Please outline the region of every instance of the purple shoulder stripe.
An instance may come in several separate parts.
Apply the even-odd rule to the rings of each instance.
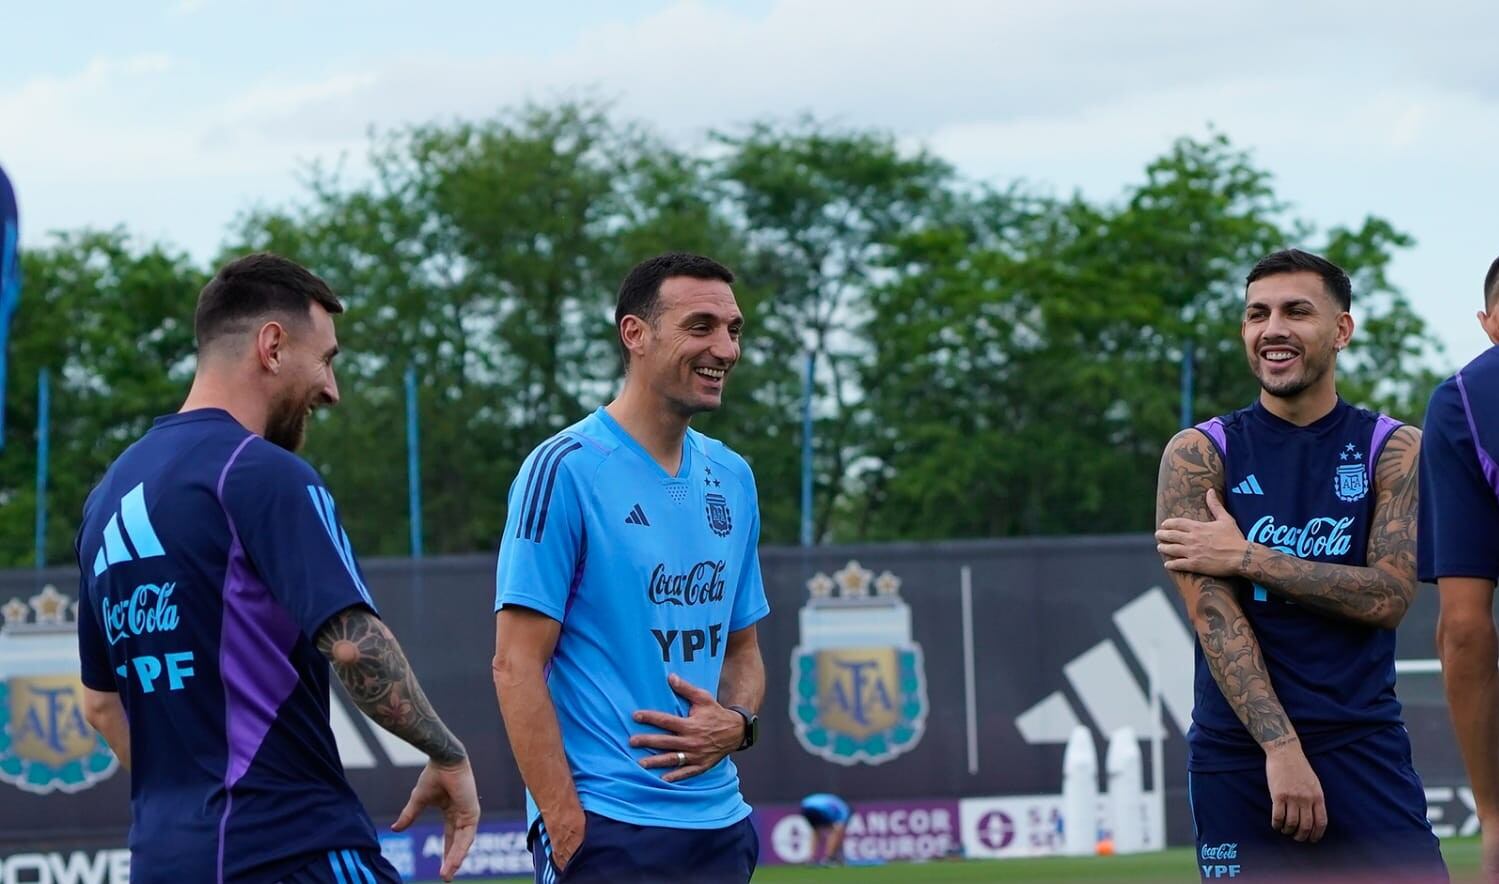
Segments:
[[[1404,424],[1396,419],[1380,414],[1375,424],[1369,449],[1369,456],[1367,460],[1367,477],[1371,487],[1374,482],[1377,464],[1383,448],[1390,435]]]
[[[1225,429],[1221,418],[1215,417],[1207,421],[1197,424],[1195,428],[1207,435],[1216,445],[1221,456],[1226,459],[1227,455],[1227,442]]]
[[[1480,441],[1475,419],[1461,370],[1455,376],[1465,416],[1474,448],[1478,458],[1481,470],[1492,491],[1499,498],[1499,466]]]
[[[254,568],[242,544],[232,515],[224,504],[223,493],[229,471],[255,435],[250,435],[236,448],[220,474],[216,494],[228,522],[231,540],[222,591],[223,605],[219,655],[220,676],[224,687],[228,754],[224,778],[226,801],[218,832],[217,882],[223,884],[224,846],[235,784],[245,775],[279,714],[280,708],[299,681],[289,656],[300,631],[288,612],[275,599]]]

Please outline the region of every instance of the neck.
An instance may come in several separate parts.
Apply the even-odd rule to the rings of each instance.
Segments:
[[[618,396],[606,406],[606,411],[631,437],[635,439],[668,474],[675,475],[680,468],[685,435],[691,417],[680,415],[659,397],[654,395],[627,375],[625,383]]]
[[[1330,371],[1325,379],[1293,397],[1279,397],[1262,390],[1259,399],[1263,407],[1272,414],[1297,426],[1306,426],[1325,416],[1335,408],[1337,403],[1336,387]]]
[[[234,419],[248,430],[259,435],[264,435],[268,419],[268,407],[248,400],[244,393],[244,382],[237,383],[212,369],[201,365],[179,413],[206,408],[217,408],[228,412]]]

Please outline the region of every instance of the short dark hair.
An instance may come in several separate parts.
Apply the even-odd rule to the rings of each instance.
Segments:
[[[1322,279],[1327,293],[1346,311],[1351,308],[1352,287],[1349,277],[1342,268],[1320,256],[1299,249],[1291,248],[1274,252],[1260,259],[1251,270],[1246,279],[1246,292],[1249,285],[1262,278],[1289,273],[1306,272],[1317,273]]]
[[[1496,258],[1489,268],[1485,278],[1484,286],[1485,310],[1492,311],[1499,303],[1499,258]]]
[[[224,265],[200,292],[195,313],[194,325],[198,351],[202,351],[219,338],[249,330],[251,320],[272,313],[284,314],[296,321],[306,321],[310,316],[310,304],[315,301],[331,314],[341,313],[344,307],[325,281],[295,262],[267,251],[243,256]]]
[[[625,277],[618,291],[615,314],[616,332],[623,362],[628,367],[629,355],[620,332],[623,319],[631,314],[653,324],[659,315],[659,296],[662,283],[671,277],[687,277],[706,280],[718,280],[732,284],[735,278],[733,272],[721,263],[700,255],[681,252],[670,252],[647,259],[634,266]]]

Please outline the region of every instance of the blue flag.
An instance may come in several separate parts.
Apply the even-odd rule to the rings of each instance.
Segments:
[[[8,342],[11,319],[19,304],[21,273],[18,247],[19,227],[17,205],[13,189],[4,171],[0,168],[0,449],[4,448],[5,434],[5,399],[7,368]]]

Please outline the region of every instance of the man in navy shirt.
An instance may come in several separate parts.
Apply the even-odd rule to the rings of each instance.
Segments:
[[[87,716],[132,774],[131,879],[137,884],[286,882],[290,884],[392,884],[400,878],[381,856],[372,823],[345,778],[329,724],[329,661],[358,706],[377,723],[426,752],[430,759],[395,827],[404,829],[425,806],[442,808],[449,837],[441,873],[450,881],[473,838],[479,811],[466,751],[433,712],[392,633],[381,623],[331,496],[315,470],[296,455],[310,412],[336,403],[334,314],[343,308],[324,281],[286,259],[259,253],[229,263],[202,289],[195,318],[199,366],[182,411],[161,418],[114,462],[87,500],[75,547],[81,572],[78,636]]]
[[[1499,881],[1499,673],[1494,665],[1499,648],[1492,612],[1494,591],[1499,572],[1499,413],[1499,347],[1492,346],[1435,389],[1427,410],[1422,447],[1419,564],[1421,580],[1436,582],[1441,596],[1437,640],[1452,721],[1466,764],[1481,825],[1483,870]],[[1477,316],[1490,341],[1499,345],[1499,259],[1489,267],[1484,283],[1485,308]]]
[[[1343,402],[1336,392],[1335,358],[1353,336],[1350,281],[1340,268],[1306,251],[1286,250],[1263,258],[1248,275],[1242,335],[1251,368],[1262,390],[1255,404],[1177,434],[1163,457],[1158,495],[1158,547],[1197,632],[1195,701],[1189,739],[1189,789],[1202,879],[1446,881],[1394,690],[1395,631],[1415,593],[1415,532],[1419,430]]]

